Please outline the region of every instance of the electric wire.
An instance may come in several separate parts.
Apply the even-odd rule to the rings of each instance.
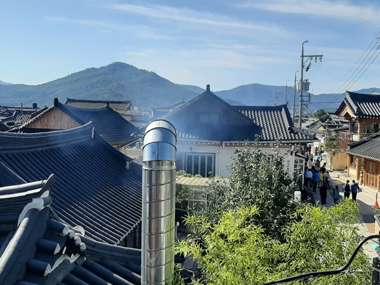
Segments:
[[[351,88],[361,77],[368,69],[376,59],[379,56],[380,52],[379,50],[380,46],[378,46],[376,51],[378,51],[377,55],[375,57],[367,67],[360,75],[347,89],[347,90]]]
[[[360,60],[368,50],[372,44],[377,38],[380,34],[380,30],[371,42],[367,47],[366,49],[356,61],[355,63],[347,72],[342,78],[339,82],[338,82],[325,93],[328,93],[333,90],[334,90],[336,86],[340,84],[353,69]],[[338,90],[340,90],[340,88],[335,92],[332,93],[337,93]]]
[[[291,282],[303,280],[312,278],[316,278],[323,277],[331,275],[336,275],[344,273],[349,273],[349,270],[348,272],[346,271],[349,267],[356,256],[360,249],[367,241],[372,239],[375,238],[380,238],[380,235],[372,235],[365,238],[358,244],[349,260],[344,266],[339,269],[335,270],[324,271],[318,272],[313,272],[299,275],[287,278],[282,279],[277,281],[266,283],[263,285],[273,285]]]
[[[365,57],[357,67],[355,70],[347,80],[347,81],[342,84],[337,90],[335,93],[340,93],[345,91],[347,86],[349,86],[353,80],[357,77],[357,71],[361,66],[360,72],[359,70],[359,74],[363,67],[361,67],[364,61],[366,60],[368,56],[372,53],[372,54],[370,58],[367,61],[364,66],[365,66],[372,57],[374,53],[373,54],[372,52],[378,43],[378,42],[380,39],[380,38],[376,38],[377,40],[371,49],[367,54]],[[352,78],[352,79],[350,82],[349,80]]]

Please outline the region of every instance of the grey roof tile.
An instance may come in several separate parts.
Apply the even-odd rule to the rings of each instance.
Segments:
[[[380,161],[380,151],[379,153],[380,145],[380,133],[375,133],[375,134],[358,142],[353,143],[348,145],[348,149],[345,151],[349,154],[350,154],[370,159],[378,161]]]
[[[301,132],[295,128],[288,109],[286,105],[279,105],[277,106],[230,106],[235,110],[240,112],[249,118],[257,125],[262,129],[261,136],[261,140],[266,141],[273,141],[280,140],[281,142],[304,141],[304,140],[309,141],[315,140],[314,136],[305,132]]]
[[[68,230],[68,225],[58,221],[49,219],[50,202],[47,202],[39,206],[32,206],[25,201],[24,216],[20,216],[21,222],[14,231],[4,235],[0,235],[0,278],[0,284],[14,285],[23,284],[56,285],[68,282],[75,282],[75,284],[92,284],[96,281],[100,284],[140,284],[141,280],[140,276],[141,250],[105,244],[84,237],[82,231],[75,231],[76,227]],[[28,188],[38,190],[41,183],[46,191],[50,191],[54,181],[52,177],[48,180],[20,185],[19,192],[11,190],[14,195],[25,192]],[[5,193],[11,189],[7,188],[0,188],[0,193]],[[50,197],[45,197],[46,201],[51,201]],[[100,255],[97,248],[102,248]],[[0,194],[2,196],[10,194]]]
[[[356,116],[354,117],[363,118],[369,118],[380,119],[380,95],[368,94],[364,94],[346,91],[346,96],[337,110],[336,115],[343,111],[343,109],[347,106],[351,112]]]
[[[96,240],[116,244],[122,241],[141,219],[141,171],[133,162],[130,170],[125,168],[126,162],[132,160],[119,152],[93,131],[93,123],[85,126],[70,130],[45,133],[31,134],[0,133],[0,167],[8,169],[10,175],[14,174],[14,179],[8,177],[0,176],[0,185],[8,185],[13,180],[22,179],[26,182],[41,180],[53,173],[56,175],[56,182],[52,196],[54,200],[52,208],[61,219],[72,226],[79,224],[84,227],[88,236]]]

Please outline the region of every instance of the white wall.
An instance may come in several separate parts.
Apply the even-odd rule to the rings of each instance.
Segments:
[[[178,153],[190,153],[188,152],[197,153],[210,153],[215,154],[215,175],[218,176],[228,177],[230,174],[228,167],[229,164],[234,163],[232,158],[236,149],[241,149],[245,147],[232,146],[212,145],[213,144],[207,145],[185,144],[177,144],[177,149]],[[285,155],[285,163],[284,168],[289,168],[289,172],[293,174],[294,168],[294,155],[290,155],[289,152],[291,146],[285,148],[280,148],[280,154]],[[267,148],[261,147],[260,149],[268,154],[272,154],[272,148]]]

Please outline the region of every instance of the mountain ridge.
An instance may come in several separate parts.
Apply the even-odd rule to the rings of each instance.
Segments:
[[[183,101],[188,101],[205,91],[197,86],[176,84],[160,76],[154,72],[138,68],[132,65],[120,62],[116,62],[102,67],[91,67],[45,83],[37,85],[11,84],[5,85],[0,83],[0,105],[18,106],[22,103],[26,106],[36,102],[40,105],[45,105],[49,106],[53,104],[53,99],[57,97],[62,103],[68,98],[103,100],[130,100],[134,106],[151,107],[161,107],[171,105]],[[217,95],[231,104],[248,105],[273,105],[276,100],[276,105],[285,104],[285,86],[276,86],[255,83],[238,86],[229,90],[212,91]],[[308,106],[310,111],[318,109],[318,103],[329,102],[333,97],[335,102],[328,105],[331,110],[338,107],[346,94],[332,94],[310,95],[312,103]],[[292,109],[294,88],[288,86],[287,100],[289,104],[289,109]],[[379,88],[370,88],[357,91],[364,93],[380,92]],[[299,95],[296,91],[296,104],[299,100]]]

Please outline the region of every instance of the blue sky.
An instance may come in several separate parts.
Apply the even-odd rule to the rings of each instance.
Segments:
[[[380,1],[280,0],[209,0],[136,1],[69,0],[39,1],[0,1],[0,80],[12,83],[41,84],[87,68],[104,66],[116,61],[124,62],[151,71],[175,83],[196,85],[204,88],[208,83],[214,91],[230,89],[245,84],[256,83],[272,85],[293,85],[295,72],[300,69],[300,58],[302,41],[309,40],[305,45],[305,54],[323,54],[323,62],[313,60],[309,72],[304,74],[312,83],[310,91],[315,94],[341,92],[350,86],[349,91],[363,88],[380,87],[380,56],[375,59],[380,50],[375,48],[380,44],[375,38],[380,36]],[[362,61],[357,71],[358,75],[348,78]],[[363,59],[373,46],[374,48],[367,58]]]

